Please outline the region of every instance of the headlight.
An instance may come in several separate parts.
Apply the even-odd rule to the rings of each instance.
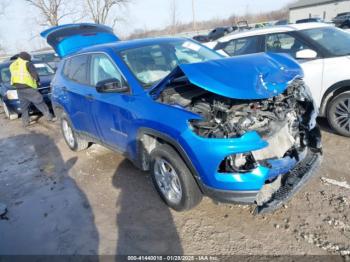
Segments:
[[[8,90],[6,93],[7,99],[10,100],[16,100],[18,99],[18,95],[17,90]]]
[[[221,163],[219,168],[219,172],[228,173],[245,173],[250,172],[257,167],[257,163],[251,153],[244,153],[242,154],[237,154],[231,155],[225,158]]]

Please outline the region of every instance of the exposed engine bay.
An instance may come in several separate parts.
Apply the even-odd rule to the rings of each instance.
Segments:
[[[277,158],[281,158],[287,155],[293,155],[298,159],[298,153],[307,146],[318,148],[318,141],[312,137],[310,139],[310,130],[314,128],[311,122],[315,120],[315,110],[313,102],[309,98],[302,79],[295,79],[282,94],[267,99],[257,100],[243,100],[227,98],[216,94],[211,93],[187,82],[185,77],[174,80],[162,93],[159,98],[159,102],[180,106],[200,115],[204,119],[191,121],[193,131],[200,136],[210,138],[232,138],[239,137],[250,131],[257,131],[269,144],[268,148],[255,151],[251,154],[247,154],[241,157],[243,160],[229,158],[223,161],[221,171],[239,172],[240,168],[235,168],[238,163],[242,170],[250,170],[255,167],[250,164],[256,161]],[[235,164],[231,161],[239,162]]]
[[[296,79],[288,88],[284,93],[264,100],[236,100],[220,96],[206,91],[188,83],[179,81],[170,88],[165,89],[160,96],[159,100],[164,103],[178,105],[202,116],[204,120],[191,122],[194,130],[200,136],[211,138],[227,138],[238,137],[249,131],[255,130],[265,138],[270,136],[286,124],[288,122],[292,136],[297,136],[303,128],[308,128],[308,123],[310,119],[309,113],[314,110],[312,101],[308,101],[304,89],[304,84],[302,80]]]

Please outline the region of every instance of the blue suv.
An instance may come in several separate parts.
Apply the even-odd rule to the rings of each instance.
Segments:
[[[293,195],[312,175],[319,165],[322,153],[319,130],[316,124],[316,108],[302,80],[303,72],[297,63],[286,55],[272,54],[257,54],[225,59],[215,52],[192,40],[180,38],[166,38],[120,41],[109,27],[92,24],[70,24],[48,29],[41,34],[62,59],[52,82],[52,102],[56,115],[61,119],[61,127],[65,141],[73,151],[85,150],[92,143],[97,143],[122,153],[140,169],[150,171],[154,185],[162,199],[172,208],[179,211],[189,209],[198,204],[204,195],[219,201],[249,204],[256,204],[258,213],[274,210]]]

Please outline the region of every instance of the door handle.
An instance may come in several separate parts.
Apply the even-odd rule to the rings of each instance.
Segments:
[[[63,86],[61,89],[65,92],[67,91],[67,87]]]
[[[91,94],[89,94],[85,96],[86,99],[91,101],[95,99],[93,95]]]

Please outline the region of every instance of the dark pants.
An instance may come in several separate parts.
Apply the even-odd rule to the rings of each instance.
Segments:
[[[39,91],[36,90],[32,88],[26,88],[24,89],[17,89],[18,95],[20,102],[22,114],[22,120],[24,125],[28,125],[29,123],[29,109],[31,104],[32,104],[44,115],[47,120],[51,120],[52,116],[50,112],[48,107],[44,101],[42,96]]]

